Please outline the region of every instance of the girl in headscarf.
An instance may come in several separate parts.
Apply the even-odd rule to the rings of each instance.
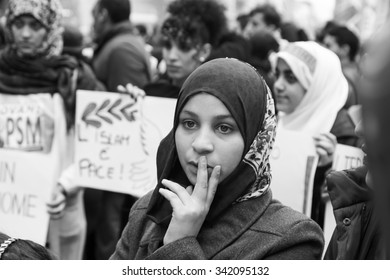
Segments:
[[[34,151],[38,153],[40,149],[58,159],[55,166],[58,177],[71,161],[71,140],[75,109],[75,94],[77,89],[97,90],[103,88],[96,79],[91,69],[84,63],[71,56],[62,55],[62,36],[61,17],[62,9],[59,0],[10,0],[6,12],[6,22],[5,29],[7,45],[0,53],[0,99],[1,104],[16,102],[30,98],[38,101],[42,115],[37,117],[46,125],[42,129],[45,141],[42,147],[23,147],[23,151]],[[48,210],[52,217],[49,227],[48,243],[52,251],[62,259],[81,259],[84,245],[85,223],[83,216],[82,193],[78,191],[70,192],[60,184],[53,187],[52,199],[48,204]],[[8,143],[2,143],[3,149],[21,149],[19,145],[12,146]],[[48,178],[54,174],[47,174]]]
[[[276,123],[274,103],[269,90],[264,81],[253,67],[241,61],[226,58],[213,60],[202,65],[189,76],[181,88],[175,111],[173,129],[160,144],[157,157],[158,176],[159,180],[156,189],[136,202],[129,215],[129,221],[111,259],[320,259],[324,240],[321,231],[317,224],[305,216],[273,200],[270,188],[271,178],[269,158],[274,140]]]
[[[67,128],[71,127],[74,121],[75,99],[75,89],[102,89],[88,65],[70,56],[61,55],[63,47],[61,19],[62,19],[62,7],[59,0],[10,0],[5,14],[6,18],[5,30],[7,43],[6,49],[0,53],[0,91],[15,94],[26,94],[48,92],[58,92],[63,98],[67,116]],[[77,78],[76,83],[72,83],[72,78]]]
[[[320,186],[324,181],[325,172],[329,169],[333,160],[333,155],[337,143],[354,146],[358,146],[358,138],[354,132],[354,124],[347,111],[344,107],[348,94],[348,84],[342,72],[340,61],[334,53],[314,42],[296,42],[290,44],[277,54],[277,63],[275,72],[277,79],[274,85],[274,91],[276,98],[276,105],[279,111],[278,128],[302,132],[312,135],[319,158],[318,168],[315,177],[312,210],[312,218],[321,224],[322,220],[319,207],[321,196]]]

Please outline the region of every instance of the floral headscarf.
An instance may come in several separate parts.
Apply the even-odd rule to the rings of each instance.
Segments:
[[[241,161],[233,172],[219,184],[212,204],[206,220],[210,221],[222,213],[230,205],[261,196],[270,188],[271,176],[269,158],[274,141],[275,135],[276,122],[274,102],[268,87],[262,78],[253,67],[248,64],[235,59],[222,58],[210,61],[197,68],[187,79],[181,89],[176,106],[173,129],[161,143],[157,154],[157,166],[159,182],[152,196],[148,211],[149,217],[159,224],[169,221],[172,210],[168,202],[159,194],[158,189],[162,186],[161,181],[165,178],[170,179],[184,186],[190,185],[179,162],[174,139],[174,135],[179,122],[179,114],[190,98],[199,93],[207,93],[219,99],[227,108],[235,120],[244,140],[244,153]]]
[[[6,26],[8,39],[12,45],[14,42],[11,31],[11,25],[16,18],[23,15],[30,15],[40,22],[45,27],[48,32],[47,39],[38,51],[38,56],[44,56],[49,57],[59,55],[61,54],[63,45],[62,34],[63,29],[61,25],[62,13],[62,7],[59,0],[10,0],[6,12]]]

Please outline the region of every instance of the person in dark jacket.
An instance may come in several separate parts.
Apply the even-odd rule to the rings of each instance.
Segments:
[[[364,161],[365,165],[356,169],[332,172],[326,177],[328,193],[331,201],[336,222],[336,226],[326,251],[324,259],[339,259],[344,260],[361,259],[384,259],[386,255],[382,230],[380,226],[380,216],[375,206],[374,195],[374,188],[369,169],[366,165],[368,159],[365,157]],[[356,128],[356,134],[364,138],[364,131],[361,121]],[[362,147],[363,152],[367,152],[365,144]]]
[[[151,73],[149,55],[145,50],[145,46],[141,38],[135,34],[132,24],[130,21],[131,5],[129,0],[99,0],[95,5],[92,12],[94,21],[93,23],[94,39],[96,46],[92,63],[95,72],[97,77],[106,87],[107,91],[114,92],[118,91],[118,86],[130,83],[141,88],[151,81]],[[126,222],[127,216],[132,204],[136,198],[125,194],[91,189],[87,189],[84,196],[85,200],[88,223],[88,230],[86,252],[85,258],[90,259],[108,259],[115,249],[115,245],[118,240]]]
[[[236,59],[220,58],[207,62],[196,69],[187,79],[183,85],[178,98],[175,112],[173,129],[160,144],[157,155],[158,183],[154,191],[139,199],[130,212],[128,223],[111,259],[277,259],[320,259],[323,245],[322,231],[316,223],[304,215],[272,199],[271,184],[271,172],[269,160],[275,136],[276,120],[274,104],[270,91],[263,79],[253,67]]]
[[[93,24],[93,34],[96,47],[94,51],[93,64],[93,68],[97,77],[106,87],[108,91],[117,92],[117,85],[123,85],[130,83],[138,87],[142,87],[151,80],[151,72],[150,68],[149,55],[146,51],[142,39],[137,36],[129,19],[131,12],[131,6],[129,0],[99,0],[94,7],[93,12],[94,23]]]

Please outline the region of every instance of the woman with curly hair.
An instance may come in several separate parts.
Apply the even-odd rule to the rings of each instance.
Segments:
[[[293,259],[320,259],[323,247],[323,238],[321,229],[316,223],[304,215],[272,199],[269,156],[274,142],[276,122],[274,102],[268,87],[256,70],[250,65],[235,59],[219,58],[205,63],[192,72],[182,86],[176,105],[173,128],[166,138],[161,141],[157,155],[158,184],[154,190],[137,201],[130,212],[128,223],[111,259]]]
[[[163,58],[166,68],[165,74],[156,81],[143,87],[147,95],[153,96],[177,98],[181,86],[187,77],[198,67],[207,60],[213,48],[217,46],[221,37],[227,29],[227,20],[224,12],[226,7],[213,0],[176,0],[169,5],[167,10],[168,14],[161,27],[161,38]]]

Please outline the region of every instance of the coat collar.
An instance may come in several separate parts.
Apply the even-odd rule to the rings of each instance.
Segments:
[[[225,212],[218,218],[210,222],[204,224],[197,238],[204,252],[207,259],[211,259],[217,254],[236,240],[252,226],[264,213],[271,203],[272,197],[272,193],[269,189],[264,195],[257,198],[234,204],[227,208]],[[147,253],[149,255],[162,246],[162,244],[166,229],[163,225],[158,225],[150,220],[140,243],[140,247],[148,246]]]
[[[327,182],[328,190],[329,195],[332,202],[332,206],[334,210],[340,209],[346,207],[359,203],[368,201],[372,199],[373,195],[373,191],[369,188],[365,182],[365,177],[368,169],[364,166],[357,168],[348,170],[331,172],[326,178]]]

